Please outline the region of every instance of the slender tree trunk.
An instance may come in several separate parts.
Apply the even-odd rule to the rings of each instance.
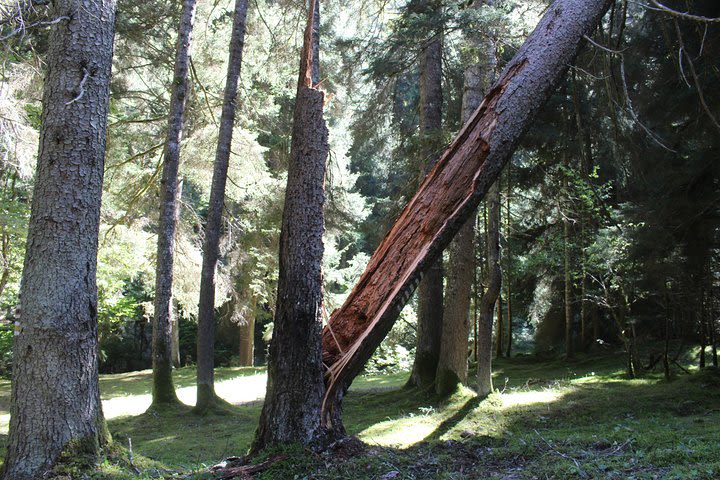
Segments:
[[[492,376],[492,357],[493,353],[492,340],[493,320],[496,302],[500,306],[500,295],[501,283],[499,231],[500,225],[500,199],[499,178],[488,190],[486,201],[488,208],[487,261],[487,288],[480,302],[480,318],[477,373],[477,392],[480,397],[485,397],[493,391]],[[498,344],[500,344],[501,333],[498,329]]]
[[[511,209],[510,199],[512,187],[511,178],[511,164],[508,164],[506,175],[508,182],[508,187],[506,201],[506,246],[503,252],[503,256],[505,259],[506,268],[505,275],[506,286],[507,322],[507,342],[506,357],[510,358],[512,347],[512,336],[513,330],[511,288],[511,258],[510,239],[511,219],[510,215]]]
[[[177,312],[173,312],[171,318],[172,342],[171,346],[172,352],[172,363],[174,368],[180,368],[181,364],[180,353],[180,345],[179,324],[179,320],[177,317]]]
[[[194,409],[196,413],[203,413],[214,407],[217,402],[214,386],[214,350],[216,331],[215,306],[215,272],[218,260],[225,192],[236,110],[236,99],[242,63],[248,4],[248,0],[236,0],[229,52],[229,59],[213,176],[211,187],[203,251],[198,318],[197,355],[197,401]]]
[[[670,368],[669,355],[670,331],[670,306],[669,295],[666,290],[665,299],[665,338],[663,356],[663,363],[664,375],[666,380],[670,380],[671,376]]]
[[[164,161],[160,192],[161,198],[158,234],[153,339],[153,395],[152,408],[158,405],[178,403],[172,378],[172,294],[174,270],[174,252],[178,213],[178,177],[180,154],[180,148],[188,85],[189,53],[195,8],[195,0],[184,0],[176,48],[175,69],[173,78],[167,134],[164,152]]]
[[[600,317],[598,309],[596,306],[591,306],[591,315],[593,331],[592,338],[593,342],[597,342],[600,337]]]
[[[181,364],[180,353],[180,339],[178,311],[178,303],[173,301],[171,307],[170,314],[172,342],[171,345],[171,349],[172,363],[174,368],[180,368]],[[177,197],[178,199],[182,198],[182,195],[184,180],[180,179],[178,183],[178,188]],[[179,222],[180,214],[180,202],[178,202],[176,206],[176,218]]]
[[[480,280],[478,277],[478,264],[477,253],[474,253],[473,272],[474,279],[473,282],[473,294],[472,298],[473,310],[473,337],[474,341],[472,354],[474,362],[477,362],[478,354],[477,342],[478,338],[478,326],[479,320],[478,311],[478,300],[480,293],[479,284]],[[477,245],[472,246],[477,248]]]
[[[504,327],[503,317],[502,312],[502,304],[503,304],[501,287],[497,298],[496,307],[496,340],[495,351],[496,358],[501,358],[503,355]],[[502,287],[502,272],[499,278],[501,278],[500,283]]]
[[[455,390],[458,384],[467,384],[468,368],[468,348],[470,301],[473,286],[476,275],[475,254],[475,229],[477,214],[473,214],[459,231],[449,248],[449,258],[447,274],[447,287],[445,292],[439,361],[436,376],[436,394],[446,395]],[[477,51],[478,60],[465,70],[462,112],[462,123],[467,122],[481,103],[482,99],[491,86],[496,68],[495,46],[489,35],[481,41],[475,41],[473,46]],[[475,0],[472,8],[478,8],[488,1]],[[474,321],[474,337],[477,341],[477,322]],[[477,359],[477,343],[475,348],[475,359]],[[474,312],[477,318],[477,305]]]
[[[569,220],[566,212],[563,216],[563,246],[564,268],[564,307],[565,329],[565,346],[566,358],[570,359],[574,357],[572,319],[571,292],[570,255]],[[568,188],[568,184],[567,177],[565,177],[564,184],[566,193]]]
[[[443,266],[441,256],[428,267],[418,289],[418,315],[417,342],[415,359],[408,385],[424,389],[431,388],[434,383],[440,354],[443,316]],[[442,40],[439,34],[424,48],[420,55],[420,132],[422,139],[422,153],[428,160],[423,174],[428,174],[437,161],[440,148],[439,139],[441,135],[442,99]],[[432,9],[432,15],[440,15],[442,6],[436,2],[420,2],[424,8]]]
[[[580,234],[581,287],[580,306],[580,347],[582,351],[587,351],[589,344],[588,317],[587,287],[588,283],[585,248],[587,240],[587,236],[586,229],[588,225],[588,214],[583,206],[579,216]],[[590,137],[586,131],[582,117],[581,104],[580,98],[578,94],[579,85],[576,79],[575,71],[573,71],[572,77],[573,91],[573,101],[577,133],[577,140],[580,144],[580,170],[583,181],[590,183],[590,171],[592,160],[592,146]]]
[[[322,321],[322,274],[321,270],[323,251],[325,162],[329,151],[328,133],[323,116],[324,93],[315,87],[318,82],[312,78],[314,52],[319,46],[312,43],[313,31],[317,29],[316,0],[311,0],[311,4],[303,49],[294,118],[291,154],[280,241],[280,264],[277,301],[273,333],[269,353],[267,392],[252,450],[257,451],[272,444],[294,442],[315,447],[323,445],[328,439],[320,421],[321,404],[324,392],[321,337]]]
[[[98,378],[97,307],[96,267],[110,81],[116,5],[114,0],[85,1],[81,8],[76,0],[57,0],[52,3],[52,18],[62,19],[52,27],[48,47],[40,143],[24,267],[21,285],[19,326],[14,339],[14,360],[8,445],[2,476],[5,480],[33,480],[43,478],[64,452],[71,458],[96,458],[102,445],[110,440],[101,409]]]
[[[711,293],[709,301],[709,315],[708,324],[712,356],[712,361],[713,367],[718,367],[717,337],[717,327],[715,305],[715,301]],[[712,274],[709,275],[710,287],[710,292],[712,292]]]
[[[466,124],[429,174],[372,256],[365,271],[341,308],[336,310],[323,334],[323,362],[328,368],[326,372],[327,389],[323,405],[323,423],[333,430],[342,429],[341,403],[347,388],[388,332],[417,285],[419,277],[438,258],[460,228],[464,224],[495,181],[525,132],[574,59],[585,36],[591,33],[610,4],[610,0],[557,0],[546,12],[533,33],[509,63],[470,121]]]
[[[254,366],[254,348],[255,326],[257,302],[256,298],[254,296],[252,300],[252,305],[244,323],[240,325],[239,358],[240,362],[240,366]]]
[[[704,369],[706,366],[707,332],[707,326],[705,310],[705,296],[704,289],[701,285],[699,297],[699,306],[700,306],[698,314],[700,329],[700,344],[701,348],[700,351],[699,368]]]

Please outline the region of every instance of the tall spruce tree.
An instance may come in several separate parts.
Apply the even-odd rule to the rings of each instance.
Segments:
[[[476,215],[472,215],[456,236],[449,248],[449,259],[447,271],[447,286],[445,292],[440,354],[437,370],[435,391],[440,395],[446,395],[452,392],[458,384],[467,384],[468,366],[468,347],[470,302],[473,282],[475,275],[474,252]],[[495,48],[495,42],[490,31],[468,33],[468,41],[472,50],[472,63],[465,69],[464,78],[462,113],[462,123],[467,122],[472,116],[493,82],[497,62]],[[491,0],[477,0],[472,4],[472,8],[478,9],[483,5],[493,5]]]
[[[163,156],[163,170],[161,182],[161,197],[158,230],[158,247],[156,271],[155,298],[153,334],[153,406],[178,402],[172,378],[172,324],[175,241],[178,219],[179,188],[178,179],[181,141],[184,122],[186,101],[188,93],[189,52],[191,44],[193,24],[196,5],[196,0],[184,0],[179,26],[167,132]]]
[[[230,44],[229,60],[220,126],[210,197],[207,222],[205,228],[205,235],[198,316],[197,361],[197,395],[196,412],[203,412],[213,407],[217,402],[214,386],[214,350],[216,325],[215,318],[215,272],[218,260],[222,218],[234,123],[237,103],[236,99],[242,63],[248,4],[248,0],[236,0]]]
[[[98,347],[97,340],[98,306],[96,279],[100,209],[105,157],[105,146],[116,5],[114,0],[96,0],[90,1],[58,0],[52,3],[51,14],[54,21],[46,58],[47,72],[44,87],[40,146],[20,298],[21,313],[15,336],[10,428],[7,453],[2,474],[5,480],[33,480],[45,477],[62,453],[97,457],[100,447],[109,441],[101,406],[98,379]]]
[[[420,59],[420,128],[421,156],[425,159],[423,167],[423,178],[436,164],[441,149],[443,96],[442,91],[442,54],[443,48],[441,19],[442,15],[442,3],[434,0],[418,0],[410,3],[408,8],[412,13],[425,16],[432,27],[429,32],[427,43],[421,46]],[[418,288],[418,310],[417,343],[414,363],[408,385],[424,389],[431,388],[434,384],[440,352],[443,312],[443,267],[442,258],[438,258],[425,272]]]

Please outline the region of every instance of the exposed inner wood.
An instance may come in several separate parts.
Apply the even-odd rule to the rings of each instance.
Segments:
[[[326,367],[326,401],[335,394],[335,389],[341,386],[337,381],[350,361],[364,345],[382,317],[393,310],[400,310],[411,294],[420,278],[422,267],[431,252],[440,252],[460,226],[459,213],[476,195],[482,166],[489,152],[488,140],[497,122],[496,105],[510,81],[525,66],[525,61],[521,61],[508,71],[485,98],[472,117],[424,180],[414,197],[406,206],[391,229],[373,255],[365,271],[342,307],[333,312],[329,322],[323,332],[323,361]]]

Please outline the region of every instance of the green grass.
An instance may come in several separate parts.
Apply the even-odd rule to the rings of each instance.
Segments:
[[[594,356],[570,362],[523,357],[496,361],[495,387],[499,390],[486,399],[478,400],[470,389],[461,389],[448,399],[440,400],[417,390],[402,390],[407,374],[358,378],[346,398],[344,418],[347,431],[362,440],[365,446],[341,447],[336,452],[316,455],[293,446],[282,451],[289,456],[256,478],[370,479],[387,478],[405,479],[554,478],[720,479],[720,374],[714,368],[688,375],[682,374],[668,383],[658,373],[630,381],[623,376],[622,356]],[[102,376],[101,387],[105,412],[117,446],[104,462],[94,478],[119,479],[166,477],[176,474],[189,478],[204,478],[198,472],[230,455],[243,455],[253,438],[264,392],[264,375],[260,369],[217,369],[218,392],[236,406],[225,415],[196,416],[182,406],[165,412],[143,413],[149,404],[150,372]],[[179,369],[175,378],[183,399],[192,404],[194,370]],[[138,474],[133,472],[124,449],[131,438]],[[0,383],[0,407],[5,407],[10,384]]]

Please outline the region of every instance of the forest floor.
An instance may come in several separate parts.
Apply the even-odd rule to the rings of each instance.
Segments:
[[[639,379],[626,379],[623,370],[623,357],[619,354],[581,357],[572,361],[520,357],[495,361],[495,393],[480,401],[466,388],[443,401],[414,390],[402,389],[407,373],[357,378],[345,403],[345,427],[362,442],[341,443],[332,453],[314,454],[295,447],[267,453],[262,459],[284,457],[254,478],[262,479],[541,479],[549,478],[666,479],[720,479],[720,372],[711,368],[686,374],[678,370],[676,377],[668,383],[656,372]],[[162,412],[145,412],[150,403],[150,371],[101,376],[104,409],[116,446],[93,475],[86,477],[69,467],[64,478],[137,479],[161,478],[188,479],[212,478],[206,468],[232,455],[242,456],[250,444],[259,416],[266,381],[262,368],[225,368],[217,370],[217,392],[234,406],[223,415],[195,416],[185,406]],[[176,370],[175,379],[181,401],[191,404],[194,400],[194,368]],[[9,383],[0,381],[0,447],[4,447],[7,432]],[[131,440],[133,456],[129,457],[127,447]]]

